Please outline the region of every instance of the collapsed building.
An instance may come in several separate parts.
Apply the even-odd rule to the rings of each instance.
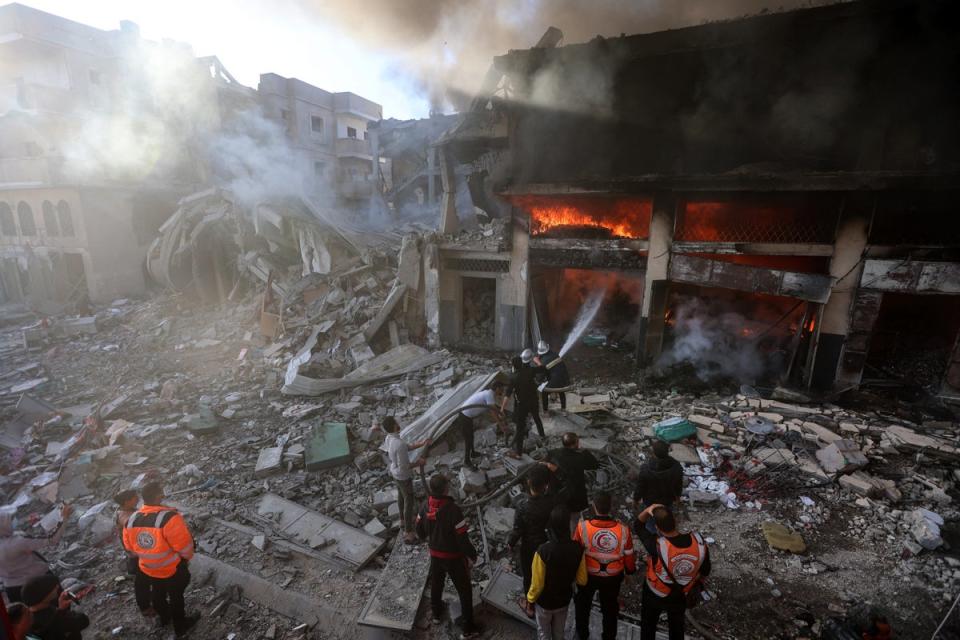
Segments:
[[[137,24],[123,20],[118,30],[101,30],[13,2],[0,9],[0,302],[26,303],[35,310],[48,313],[90,300],[102,302],[146,292],[144,258],[152,241],[181,198],[215,184],[268,182],[265,168],[253,164],[254,156],[269,145],[273,154],[267,162],[287,191],[300,193],[366,218],[374,189],[374,141],[368,137],[367,126],[381,119],[382,106],[350,92],[331,93],[294,78],[264,73],[256,90],[239,83],[215,56],[196,57],[188,45],[169,41],[154,42],[141,38]]]
[[[772,379],[820,389],[845,388],[888,371],[888,363],[922,351],[934,354],[932,387],[953,398],[960,392],[960,226],[953,211],[960,168],[960,130],[954,116],[960,106],[960,51],[954,37],[960,15],[952,3],[887,1],[849,3],[558,47],[555,40],[497,57],[484,94],[441,141],[443,153],[483,174],[513,207],[509,222],[495,246],[441,245],[440,332],[445,342],[461,343],[474,314],[489,319],[487,342],[516,350],[541,334],[554,339],[565,334],[584,296],[592,289],[606,288],[606,331],[634,343],[638,364],[654,364],[671,348],[698,305],[711,316],[737,319],[719,328],[730,340],[751,343]],[[441,230],[455,231],[462,215],[452,203],[441,210]]]

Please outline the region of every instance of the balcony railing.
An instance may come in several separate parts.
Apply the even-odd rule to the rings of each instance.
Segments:
[[[337,138],[335,145],[335,149],[337,156],[352,156],[366,158],[372,158],[372,149],[369,141],[356,138]]]

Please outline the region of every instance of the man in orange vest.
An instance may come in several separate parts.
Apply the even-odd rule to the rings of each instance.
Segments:
[[[172,622],[177,639],[183,637],[198,621],[199,615],[185,616],[184,592],[190,580],[188,561],[194,556],[194,543],[193,538],[182,516],[174,508],[161,505],[164,495],[161,483],[150,483],[142,489],[143,506],[129,518],[123,532],[123,540],[125,548],[138,557],[140,570],[146,575],[151,585],[153,606],[157,613],[160,627]]]
[[[584,548],[588,578],[586,586],[578,588],[575,598],[576,629],[579,640],[588,640],[591,605],[595,593],[599,594],[602,617],[602,640],[614,640],[617,634],[619,605],[619,592],[625,575],[634,574],[636,567],[632,538],[629,528],[611,515],[612,498],[608,492],[599,491],[594,494],[592,502],[595,515],[579,521],[572,538]]]
[[[696,532],[682,534],[678,532],[674,516],[663,504],[652,504],[639,514],[638,534],[648,555],[645,582],[642,595],[641,610],[641,640],[655,640],[658,623],[662,613],[666,612],[668,618],[669,640],[683,640],[687,594],[694,588],[699,580],[710,573],[711,566],[708,547],[701,536]],[[644,526],[652,518],[656,523],[657,536],[650,535]]]

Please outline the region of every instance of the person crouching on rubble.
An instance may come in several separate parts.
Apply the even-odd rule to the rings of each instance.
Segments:
[[[479,637],[481,629],[473,620],[473,601],[470,571],[477,559],[477,553],[468,536],[468,524],[460,508],[447,493],[449,488],[449,480],[439,473],[432,476],[428,482],[429,494],[428,500],[418,515],[416,529],[420,538],[428,541],[430,556],[430,584],[432,618],[433,624],[441,624],[443,612],[442,597],[446,576],[449,575],[458,594],[461,608],[461,640]]]
[[[34,637],[40,640],[81,640],[83,630],[89,626],[89,619],[85,614],[71,610],[71,604],[79,600],[90,588],[79,594],[74,594],[67,590],[62,589],[59,579],[50,573],[32,579],[22,587],[23,603],[31,609],[33,619],[28,637]]]
[[[465,447],[464,451],[463,466],[472,469],[477,469],[472,459],[474,453],[474,444],[475,420],[486,413],[492,420],[496,422],[501,431],[506,431],[502,415],[503,407],[499,406],[503,397],[503,383],[497,381],[492,384],[490,389],[483,389],[472,394],[463,404],[458,415],[451,426],[459,431],[463,439]]]
[[[702,578],[709,575],[711,568],[709,549],[699,533],[679,533],[673,513],[660,504],[651,504],[638,517],[641,526],[654,520],[656,532],[653,536],[642,526],[638,535],[647,553],[647,568],[641,603],[641,640],[655,640],[657,625],[662,613],[666,613],[668,618],[669,640],[683,640],[688,595],[698,593]]]
[[[433,442],[429,439],[409,445],[399,436],[400,427],[393,416],[386,416],[381,423],[381,427],[386,434],[386,445],[389,461],[389,471],[395,482],[398,493],[397,501],[404,533],[404,543],[411,545],[417,543],[415,529],[416,499],[414,492],[412,466],[409,457],[409,450],[428,446]],[[413,465],[422,467],[427,460],[424,454]]]
[[[514,405],[515,431],[512,451],[506,455],[518,459],[523,456],[523,447],[528,428],[527,423],[528,417],[532,417],[536,425],[540,436],[545,439],[545,433],[539,413],[539,400],[535,378],[540,370],[532,364],[533,352],[527,348],[519,357],[514,357],[511,361],[513,372],[501,409],[505,409],[507,399],[513,394],[515,404]]]
[[[548,540],[538,547],[532,560],[532,581],[526,593],[528,616],[536,617],[538,640],[564,640],[564,630],[570,601],[573,595],[573,583],[582,587],[587,584],[587,573],[583,548],[571,538],[569,510],[562,504],[554,507],[550,512],[547,530]]]
[[[182,516],[175,508],[162,505],[164,493],[161,483],[148,483],[142,490],[143,506],[129,518],[123,532],[124,547],[139,556],[139,569],[148,577],[152,596],[152,603],[158,617],[158,625],[162,627],[172,622],[176,638],[184,637],[200,618],[197,614],[187,616],[185,612],[184,592],[190,581],[188,564],[194,553],[194,540]]]
[[[0,512],[0,578],[9,602],[21,601],[21,588],[33,578],[52,573],[47,561],[39,554],[41,550],[56,546],[63,535],[66,522],[73,510],[71,506],[64,504],[61,510],[61,521],[56,530],[48,538],[34,538],[15,535],[14,514]]]
[[[142,614],[146,617],[154,617],[158,614],[152,606],[152,592],[149,577],[140,570],[138,556],[126,547],[123,540],[123,532],[129,520],[137,511],[139,500],[139,495],[136,490],[124,490],[113,497],[118,506],[115,522],[119,539],[126,555],[126,570],[128,574],[133,576],[135,601]]]
[[[520,541],[520,563],[524,593],[529,591],[531,582],[533,557],[538,547],[547,541],[546,531],[551,512],[558,500],[555,496],[548,494],[550,471],[544,465],[534,465],[527,476],[528,496],[515,510],[513,527],[508,542],[511,549]]]
[[[539,369],[541,382],[546,382],[546,388],[557,389],[568,387],[570,383],[570,376],[565,362],[561,360],[554,365],[548,368],[551,363],[559,359],[559,355],[550,349],[550,345],[542,339],[538,344],[537,355],[534,359],[534,363]],[[549,392],[542,389],[541,394],[543,412],[549,413]],[[566,393],[561,391],[555,393],[559,397],[561,410],[566,410]]]
[[[633,497],[635,509],[642,510],[653,504],[658,504],[672,513],[676,512],[683,489],[683,469],[680,463],[669,455],[669,446],[665,441],[655,440],[651,447],[652,458],[641,468],[637,480]],[[656,529],[652,519],[648,519],[646,523],[647,531],[652,534],[656,534]]]

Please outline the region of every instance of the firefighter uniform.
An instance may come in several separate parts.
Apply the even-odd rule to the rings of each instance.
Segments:
[[[586,586],[578,588],[575,598],[576,626],[578,637],[582,640],[589,639],[589,622],[591,606],[594,594],[598,592],[602,615],[602,640],[612,640],[616,637],[619,606],[619,591],[625,574],[634,574],[636,567],[632,536],[628,527],[612,517],[597,515],[579,522],[572,538],[583,546],[588,577]]]
[[[182,634],[188,626],[186,618],[183,594],[190,580],[188,561],[194,556],[194,543],[193,538],[182,516],[173,508],[160,505],[145,505],[129,518],[123,532],[124,546],[138,557],[140,570],[148,577],[152,588],[152,601],[161,623],[172,622],[176,634]]]

